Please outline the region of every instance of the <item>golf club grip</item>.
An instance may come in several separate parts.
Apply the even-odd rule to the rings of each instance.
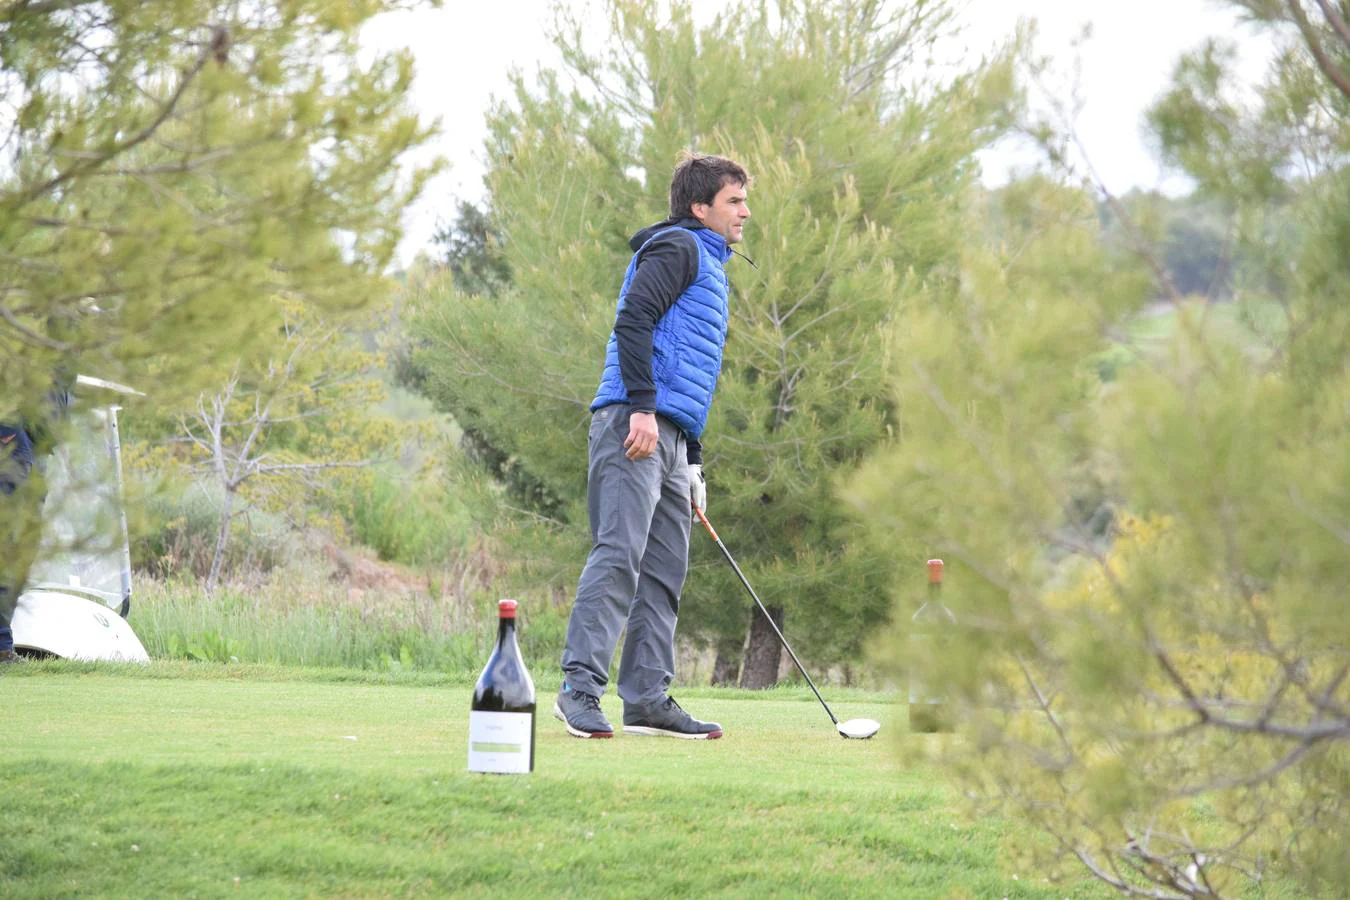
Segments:
[[[702,509],[691,504],[691,506],[694,512],[714,541],[720,545],[721,543],[718,536],[710,522],[707,518]]]
[[[716,533],[713,527],[702,510],[694,506],[694,512],[717,545],[756,604],[794,663],[833,722],[837,726],[838,720],[830,709],[781,631],[730,553]]]

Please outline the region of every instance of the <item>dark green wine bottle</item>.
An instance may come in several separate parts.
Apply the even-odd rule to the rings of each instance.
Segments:
[[[516,635],[516,600],[504,599],[499,602],[499,617],[497,643],[475,686],[470,712],[468,770],[476,772],[510,774],[532,773],[534,764],[536,699],[533,683],[521,656]]]

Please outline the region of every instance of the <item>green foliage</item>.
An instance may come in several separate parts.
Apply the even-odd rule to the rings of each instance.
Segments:
[[[895,443],[875,455],[846,491],[881,541],[918,541],[948,562],[948,596],[961,623],[946,654],[910,653],[903,624],[878,645],[879,657],[941,685],[968,741],[945,746],[943,756],[979,806],[1025,817],[1053,836],[1050,846],[1018,842],[1021,858],[1086,868],[1121,893],[1160,897],[1241,895],[1283,872],[1308,894],[1337,893],[1347,877],[1344,851],[1323,836],[1345,833],[1350,811],[1350,709],[1347,536],[1350,532],[1350,262],[1350,174],[1344,166],[1350,98],[1311,49],[1314,40],[1335,40],[1327,22],[1314,36],[1293,22],[1272,73],[1248,106],[1231,89],[1231,55],[1208,46],[1180,64],[1174,86],[1150,116],[1166,156],[1198,180],[1201,200],[1229,209],[1239,270],[1233,305],[1182,304],[1166,316],[1129,318],[1162,290],[1148,237],[1163,233],[1142,203],[1135,260],[1119,260],[1083,194],[1040,179],[1007,190],[1004,220],[1023,230],[995,246],[968,247],[958,289],[903,311],[892,327],[890,379],[902,426]],[[1082,498],[1100,490],[1115,519],[1106,541],[1091,527]],[[1302,14],[1300,4],[1245,4],[1273,21]],[[1121,365],[1109,341],[1123,336],[1136,364]]]
[[[471,520],[467,514],[438,483],[412,483],[407,479],[381,469],[368,482],[352,485],[347,513],[354,538],[378,553],[381,559],[413,564],[442,559],[448,554],[465,547],[471,530]]]
[[[400,237],[399,215],[435,167],[419,167],[400,181],[395,162],[430,136],[406,105],[413,71],[408,53],[366,57],[357,53],[361,26],[382,11],[406,5],[395,0],[266,2],[244,6],[212,0],[147,3],[74,1],[57,3],[10,3],[0,14],[0,89],[11,112],[0,175],[0,300],[0,393],[27,415],[37,417],[53,371],[81,371],[134,385],[161,398],[189,398],[266,331],[277,295],[300,296],[328,312],[361,306],[387,289],[381,275]],[[102,313],[85,315],[93,301]]]
[[[141,584],[133,604],[135,629],[152,658],[299,666],[339,667],[385,671],[392,669],[438,671],[464,679],[475,678],[491,648],[490,626],[465,613],[454,594],[435,599],[427,595],[386,596],[379,604],[357,605],[337,595],[326,596],[317,586],[292,575],[259,580],[247,588],[227,586],[211,594],[190,583]]]
[[[220,520],[221,492],[200,484],[163,484],[153,489],[136,478],[129,483],[132,514],[129,518],[130,541],[133,568],[162,577],[191,576],[205,578],[211,567]],[[228,574],[267,573],[277,567],[295,549],[295,540],[284,519],[256,510],[251,510],[237,517],[232,524],[232,535],[222,567]]]
[[[1231,214],[1218,202],[1198,192],[1174,199],[1156,192],[1132,191],[1119,199],[1118,207],[1106,202],[1099,204],[1106,240],[1125,251],[1137,251],[1136,241],[1141,240],[1154,249],[1175,295],[1164,290],[1159,299],[1173,301],[1188,297],[1202,297],[1214,300],[1231,299],[1235,280],[1256,275],[1238,254]]]
[[[1235,84],[1227,77],[1235,65],[1238,49],[1234,42],[1211,39],[1205,46],[1183,58],[1174,71],[1173,88],[1149,114],[1150,124],[1161,144],[1165,158],[1198,178],[1202,188],[1211,189],[1224,184],[1251,200],[1270,200],[1282,197],[1286,189],[1279,172],[1295,151],[1278,122],[1253,117],[1235,94]]]
[[[455,221],[440,224],[432,238],[432,242],[443,249],[444,259],[458,291],[467,294],[493,294],[506,286],[511,281],[511,271],[500,246],[501,238],[494,230],[489,214],[477,205],[462,200],[457,203]]]
[[[202,662],[211,662],[224,663],[239,662],[237,643],[213,630],[192,635],[169,634],[164,641],[164,655],[171,659],[184,659]]]
[[[669,175],[681,147],[724,153],[744,163],[754,178],[745,251],[756,263],[730,262],[732,320],[724,368],[704,443],[711,513],[763,595],[787,610],[788,628],[808,654],[833,661],[856,656],[865,625],[885,613],[883,585],[897,558],[893,548],[868,543],[832,496],[834,482],[885,436],[892,410],[884,398],[882,325],[950,278],[974,152],[999,132],[1011,88],[1006,67],[996,59],[942,83],[922,66],[923,48],[951,22],[944,4],[848,7],[831,1],[732,6],[705,28],[695,26],[689,5],[620,0],[609,5],[611,32],[596,42],[565,20],[559,44],[578,89],[550,71],[531,86],[523,80],[490,117],[488,150],[491,221],[512,281],[475,296],[450,281],[430,285],[419,297],[417,365],[429,394],[518,474],[516,501],[563,524],[584,544],[585,428],[632,232],[666,216]],[[698,552],[686,593],[686,631],[739,645],[749,620],[742,589],[695,538]],[[571,590],[582,554],[561,567],[559,583]]]
[[[221,575],[235,518],[253,509],[291,517],[292,524],[307,525],[303,515],[304,501],[337,478],[376,461],[413,430],[369,411],[384,399],[384,382],[376,373],[379,357],[363,350],[345,330],[352,322],[327,320],[306,303],[278,302],[273,323],[279,337],[264,361],[237,360],[220,387],[197,397],[195,408],[147,414],[134,431],[173,435],[154,444],[132,444],[131,454],[137,467],[165,471],[183,480],[191,474],[218,491],[221,498],[208,585],[215,586]]]

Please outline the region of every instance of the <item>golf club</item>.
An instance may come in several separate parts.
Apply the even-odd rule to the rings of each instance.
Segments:
[[[879,731],[880,723],[874,720],[858,718],[841,723],[833,713],[776,624],[702,510],[694,506],[694,512],[729,563],[788,653],[794,663],[829,716],[841,736],[847,739],[869,739]]]

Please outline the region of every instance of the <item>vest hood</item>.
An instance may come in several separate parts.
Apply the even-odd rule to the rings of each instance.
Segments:
[[[734,252],[722,236],[708,229],[697,220],[691,217],[676,217],[665,220],[642,229],[635,233],[629,240],[630,249],[635,253],[639,250],[654,236],[661,231],[674,227],[680,227],[692,231],[724,264]]]

